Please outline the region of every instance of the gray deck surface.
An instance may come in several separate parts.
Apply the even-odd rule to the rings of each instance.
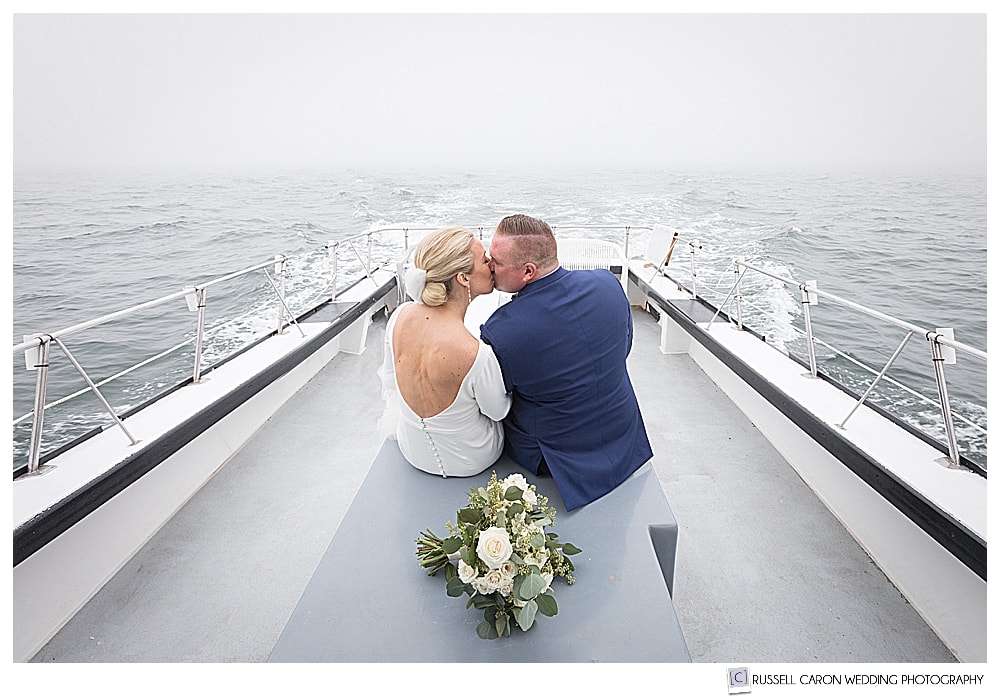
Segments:
[[[755,427],[687,356],[664,356],[658,351],[659,329],[651,317],[637,310],[630,371],[653,447],[653,465],[680,528],[673,602],[693,661],[725,663],[818,662],[951,662],[955,659],[901,595]],[[377,395],[384,321],[370,329],[368,349],[362,356],[340,355],[286,405],[31,661],[41,662],[265,662],[380,448],[373,432],[382,407],[380,400],[357,401],[358,395]]]

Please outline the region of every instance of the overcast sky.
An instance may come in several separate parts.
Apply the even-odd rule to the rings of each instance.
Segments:
[[[14,168],[314,167],[489,169],[536,167],[793,168],[986,166],[986,16],[982,14],[602,14],[390,14],[224,14],[15,15],[13,64]]]

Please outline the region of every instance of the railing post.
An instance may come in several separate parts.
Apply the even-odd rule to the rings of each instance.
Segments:
[[[690,261],[692,281],[692,297],[697,298],[697,274],[695,260],[696,250],[701,248],[701,245],[696,241],[689,242],[690,252]]]
[[[817,366],[814,337],[811,325],[810,306],[818,304],[818,295],[814,292],[817,288],[817,282],[814,280],[807,281],[800,285],[802,296],[803,313],[805,325],[808,355],[809,359],[811,377],[817,378]]]
[[[338,269],[339,243],[336,241],[328,241],[327,246],[330,261],[332,280],[331,302],[336,300],[337,295]]]
[[[629,259],[630,227],[632,226],[626,225],[625,230],[624,253],[625,260]],[[627,277],[628,272],[629,271],[625,270],[625,276]]]
[[[277,255],[274,257],[275,265],[275,274],[279,278],[278,293],[277,334],[281,335],[284,326],[285,312],[286,280],[287,279],[286,258],[282,255]]]
[[[737,326],[739,330],[743,330],[742,313],[742,304],[741,281],[742,275],[740,268],[744,260],[743,256],[738,256],[733,259],[734,272],[736,276],[734,301],[736,308],[736,312]]]
[[[366,269],[368,270],[368,274],[369,278],[373,278],[371,274],[372,264],[372,232],[369,231],[366,239],[367,241],[367,264]]]
[[[44,416],[45,400],[49,362],[51,338],[47,336],[39,337],[40,343],[35,352],[35,359],[33,367],[37,372],[34,408],[31,434],[29,448],[28,474],[38,473],[39,469],[41,439]]]
[[[933,363],[938,391],[949,450],[949,457],[953,466],[957,467],[960,463],[960,455],[958,447],[946,384],[944,365],[956,363],[956,357],[955,350],[938,343],[938,337],[944,337],[953,341],[954,333],[952,328],[936,328],[935,332],[927,332],[927,338],[930,344]]]
[[[207,289],[203,287],[195,290],[197,301],[197,310],[198,314],[195,347],[195,354],[193,374],[193,381],[195,384],[200,383],[202,351],[203,351],[204,327],[205,321]]]

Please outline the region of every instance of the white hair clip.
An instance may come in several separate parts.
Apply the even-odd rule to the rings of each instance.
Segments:
[[[404,272],[404,287],[408,295],[413,299],[419,302],[421,299],[422,292],[426,283],[427,273],[425,269],[414,267],[407,267]]]

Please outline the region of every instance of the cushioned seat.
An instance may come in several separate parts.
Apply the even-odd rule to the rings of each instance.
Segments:
[[[416,470],[405,461],[393,440],[386,441],[270,656],[272,662],[682,662],[691,661],[670,597],[678,528],[654,473],[648,466],[605,497],[567,514],[551,479],[525,475],[558,511],[554,529],[560,541],[573,543],[583,551],[574,556],[576,584],[569,586],[559,579],[553,585],[560,612],[555,617],[539,617],[528,633],[513,627],[511,637],[482,641],[475,632],[483,612],[466,607],[467,596],[448,597],[442,572],[432,578],[419,566],[414,539],[426,528],[445,537],[445,521],[455,521],[457,511],[467,505],[469,489],[486,484],[493,469],[500,479],[521,469],[504,457],[490,470],[470,478],[441,478]]]

